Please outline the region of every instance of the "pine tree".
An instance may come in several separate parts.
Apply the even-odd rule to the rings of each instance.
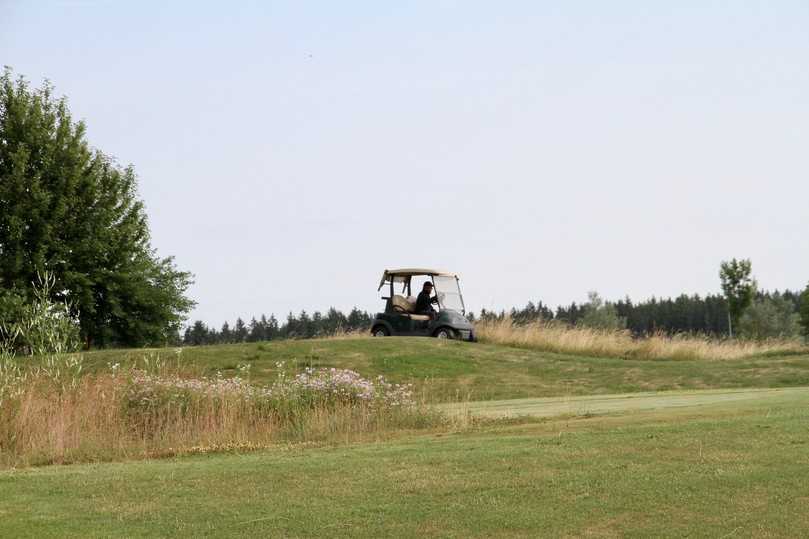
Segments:
[[[238,317],[235,324],[232,335],[233,341],[238,343],[245,342],[248,334],[248,330],[243,320],[239,317]]]
[[[221,329],[219,333],[219,337],[218,342],[225,343],[229,343],[233,342],[233,337],[232,332],[229,325],[227,321],[223,323],[223,324]]]
[[[273,340],[279,338],[280,334],[279,322],[274,315],[271,315],[269,320],[266,326],[266,330],[265,335],[266,340]]]

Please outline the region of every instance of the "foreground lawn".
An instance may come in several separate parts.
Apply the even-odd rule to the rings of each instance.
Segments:
[[[0,537],[201,536],[319,536],[363,537],[435,535],[453,537],[498,536],[674,536],[793,537],[809,535],[809,398],[789,394],[762,407],[735,403],[694,412],[681,410],[530,423],[497,423],[463,434],[426,436],[338,448],[291,449],[238,455],[212,455],[130,463],[52,467],[0,473]]]
[[[253,381],[268,382],[275,377],[277,361],[300,366],[351,368],[366,376],[383,375],[393,382],[412,382],[427,389],[431,400],[478,400],[601,394],[683,389],[809,386],[809,355],[772,356],[720,361],[696,360],[632,360],[571,356],[503,346],[441,341],[423,338],[353,338],[259,343],[185,348],[178,356],[173,349],[157,350],[116,350],[87,353],[85,357],[91,367],[100,368],[116,362],[125,363],[148,356],[153,360],[159,355],[165,363],[192,366],[208,376],[220,370],[226,375],[235,374],[238,364],[250,364]]]

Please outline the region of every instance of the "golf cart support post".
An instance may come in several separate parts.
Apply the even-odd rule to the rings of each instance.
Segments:
[[[377,336],[399,335],[404,336],[428,336],[475,341],[474,326],[465,318],[465,308],[457,274],[440,270],[420,268],[385,269],[377,290],[381,290],[387,285],[386,295],[381,298],[386,301],[384,312],[378,313],[372,324],[372,335]],[[421,282],[416,282],[414,295],[413,277],[425,276],[432,283],[437,295],[439,311],[433,316],[415,312],[415,296],[421,289]],[[400,294],[395,292],[401,284]]]

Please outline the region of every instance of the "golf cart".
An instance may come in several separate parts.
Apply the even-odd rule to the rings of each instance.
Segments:
[[[390,336],[430,336],[447,339],[475,341],[474,328],[465,316],[465,309],[457,275],[453,273],[437,270],[414,268],[384,270],[378,290],[386,289],[386,295],[381,298],[386,301],[385,311],[376,315],[371,327],[372,334],[377,337]],[[432,315],[415,312],[416,300],[413,291],[420,292],[424,281],[432,282],[437,298],[438,311]],[[422,276],[426,279],[413,279]]]

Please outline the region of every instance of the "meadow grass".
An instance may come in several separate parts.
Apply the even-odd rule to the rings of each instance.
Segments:
[[[397,431],[458,429],[469,425],[454,417],[443,417],[427,405],[434,403],[716,388],[809,386],[809,355],[757,356],[724,361],[688,360],[631,360],[552,353],[527,348],[415,338],[344,338],[169,349],[137,350],[107,350],[62,358],[73,374],[57,371],[51,359],[17,358],[20,374],[39,373],[39,382],[30,377],[14,402],[0,405],[0,466],[18,466],[87,461],[133,459],[236,448],[260,448],[282,443],[331,444],[392,437]],[[306,406],[290,417],[240,399],[195,399],[171,403],[154,415],[133,415],[123,406],[126,388],[121,372],[142,370],[194,380],[235,379],[248,369],[252,386],[270,386],[285,370],[332,369],[351,369],[371,380],[381,375],[392,383],[413,383],[417,408],[401,411],[351,405]]]
[[[544,537],[796,537],[809,535],[809,513],[805,512],[809,474],[806,432],[808,403],[804,400],[761,407],[716,409],[698,414],[682,411],[560,420],[495,422],[457,434],[409,436],[385,442],[303,450],[295,447],[243,454],[205,455],[140,462],[64,466],[0,472],[0,536],[106,537],[110,536],[303,537]]]
[[[110,372],[78,373],[71,377],[40,368],[19,372],[13,377],[0,373],[0,468],[48,464],[158,457],[186,453],[269,447],[283,442],[324,444],[380,437],[391,431],[429,428],[444,423],[441,413],[413,400],[409,387],[390,384],[380,378],[368,381],[352,371],[332,369],[308,369],[295,375],[282,371],[272,386],[254,385],[239,377],[196,378],[161,367],[152,373],[136,369],[122,369],[117,364]]]
[[[733,339],[720,339],[685,334],[670,336],[659,334],[634,339],[629,330],[603,330],[551,322],[536,322],[517,324],[507,317],[501,320],[484,321],[475,325],[479,340],[487,343],[523,347],[550,352],[600,357],[614,357],[630,359],[711,360],[735,360],[758,356],[809,353],[809,347],[799,340],[784,340],[758,341]]]
[[[555,353],[527,347],[482,343],[470,343],[413,337],[390,337],[329,340],[294,340],[182,348],[179,354],[173,349],[133,350],[104,350],[84,354],[84,369],[91,372],[104,371],[113,363],[124,365],[141,362],[147,357],[193,372],[198,376],[214,376],[219,370],[226,376],[238,375],[239,365],[251,365],[251,379],[258,383],[270,383],[277,375],[277,363],[284,362],[297,368],[314,367],[352,369],[369,378],[381,375],[392,382],[413,383],[420,400],[439,402],[622,393],[661,390],[758,387],[781,387],[809,385],[809,354],[765,355],[722,361],[708,361],[700,359],[651,360]]]

